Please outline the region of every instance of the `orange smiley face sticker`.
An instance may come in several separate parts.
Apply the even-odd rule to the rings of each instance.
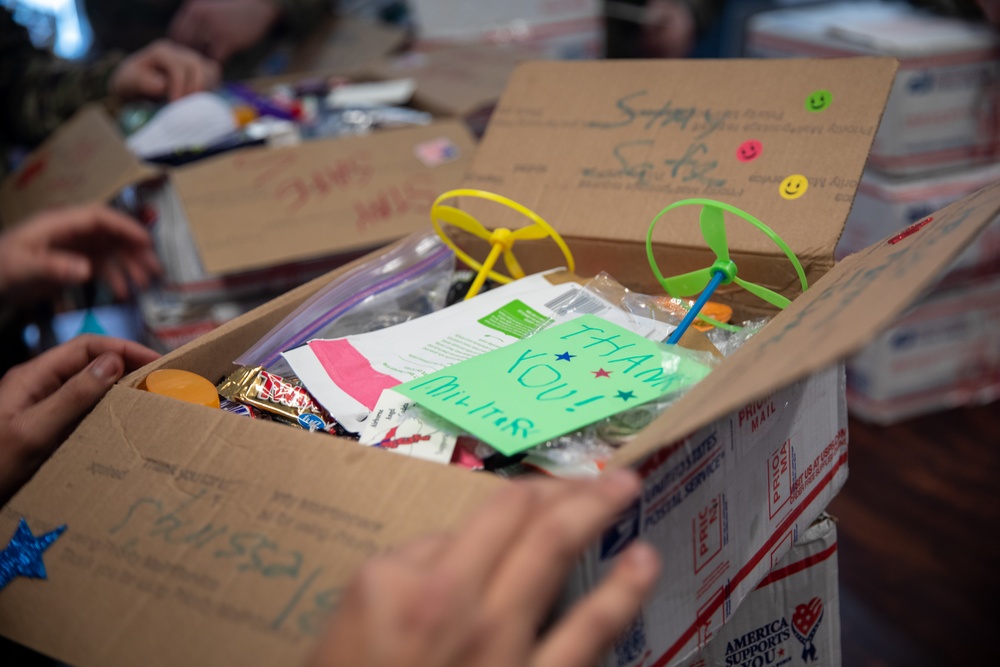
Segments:
[[[737,149],[736,156],[739,161],[744,163],[752,161],[759,157],[762,151],[762,145],[760,141],[756,140],[748,140],[741,144]]]
[[[779,193],[781,197],[787,200],[793,200],[802,196],[808,188],[808,181],[806,177],[799,174],[789,176],[783,180],[779,186]]]

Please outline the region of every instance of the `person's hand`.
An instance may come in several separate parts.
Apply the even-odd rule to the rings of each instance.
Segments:
[[[675,0],[650,0],[647,4],[642,36],[643,56],[658,58],[679,58],[687,56],[694,49],[696,30],[695,18],[690,8],[686,3]]]
[[[154,253],[149,235],[137,222],[104,205],[87,205],[44,211],[0,236],[0,298],[11,301],[24,301],[43,296],[62,286],[80,284],[96,276],[103,276],[117,297],[126,298],[129,292],[128,280],[143,289],[162,271]]]
[[[635,473],[621,470],[589,482],[541,481],[509,484],[454,534],[428,537],[365,564],[346,591],[328,633],[309,662],[310,667],[396,667],[401,664],[410,667],[580,667],[594,665],[635,616],[659,574],[658,554],[650,546],[637,542],[621,553],[612,571],[599,586],[540,636],[551,608],[577,558],[636,496],[641,486]]]
[[[280,17],[281,9],[274,0],[186,0],[172,20],[168,30],[169,37],[179,43],[190,47],[219,62],[225,62],[234,54],[250,48],[266,36]]]
[[[0,506],[4,505],[58,447],[80,421],[100,400],[126,370],[133,370],[156,359],[159,354],[136,343],[108,337],[85,335],[72,340],[8,371],[0,380]]]
[[[184,46],[162,39],[154,42],[124,59],[116,68],[109,79],[108,90],[110,94],[123,99],[143,98],[175,100],[192,93],[213,88],[219,83],[221,72],[217,63]]]

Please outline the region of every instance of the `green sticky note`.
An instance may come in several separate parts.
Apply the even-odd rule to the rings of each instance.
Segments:
[[[521,301],[516,299],[477,321],[483,325],[494,329],[516,338],[522,339],[546,322],[548,318]]]
[[[502,348],[472,358],[393,388],[424,408],[453,423],[509,456],[611,415],[677,391],[701,380],[711,369],[691,358],[685,350],[651,341],[593,315],[584,315]]]

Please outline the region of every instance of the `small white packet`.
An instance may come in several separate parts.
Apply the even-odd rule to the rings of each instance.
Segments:
[[[390,389],[384,389],[381,394],[371,415],[364,422],[360,432],[360,444],[378,447],[404,455],[445,464],[451,461],[457,441],[457,436],[441,430],[439,425],[425,420],[414,411],[415,403],[405,396]]]

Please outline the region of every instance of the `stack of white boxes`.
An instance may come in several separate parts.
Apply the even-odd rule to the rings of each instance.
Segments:
[[[902,234],[948,204],[999,180],[1000,162],[995,156],[1000,146],[1000,39],[990,27],[926,15],[902,3],[841,2],[761,13],[748,23],[746,55],[758,57],[837,57],[857,55],[891,55],[900,59],[900,68],[837,253],[840,259],[896,233]],[[993,224],[952,265],[933,290],[848,365],[848,401],[853,414],[886,424],[936,409],[992,400],[1000,395],[1000,226]],[[839,609],[835,524],[823,517],[803,535],[715,637],[701,637],[704,648],[682,667],[707,667],[711,665],[841,665]]]
[[[995,181],[1000,177],[1000,33],[987,24],[940,17],[922,12],[905,3],[839,2],[761,13],[748,24],[746,55],[757,57],[837,57],[857,55],[885,55],[898,57],[901,65],[837,254],[842,257],[923,220],[934,211]],[[935,410],[990,401],[1000,396],[1000,327],[1000,308],[995,297],[1000,290],[1000,229],[994,224],[961,256],[928,295],[848,365],[848,397],[854,415],[885,425]]]

